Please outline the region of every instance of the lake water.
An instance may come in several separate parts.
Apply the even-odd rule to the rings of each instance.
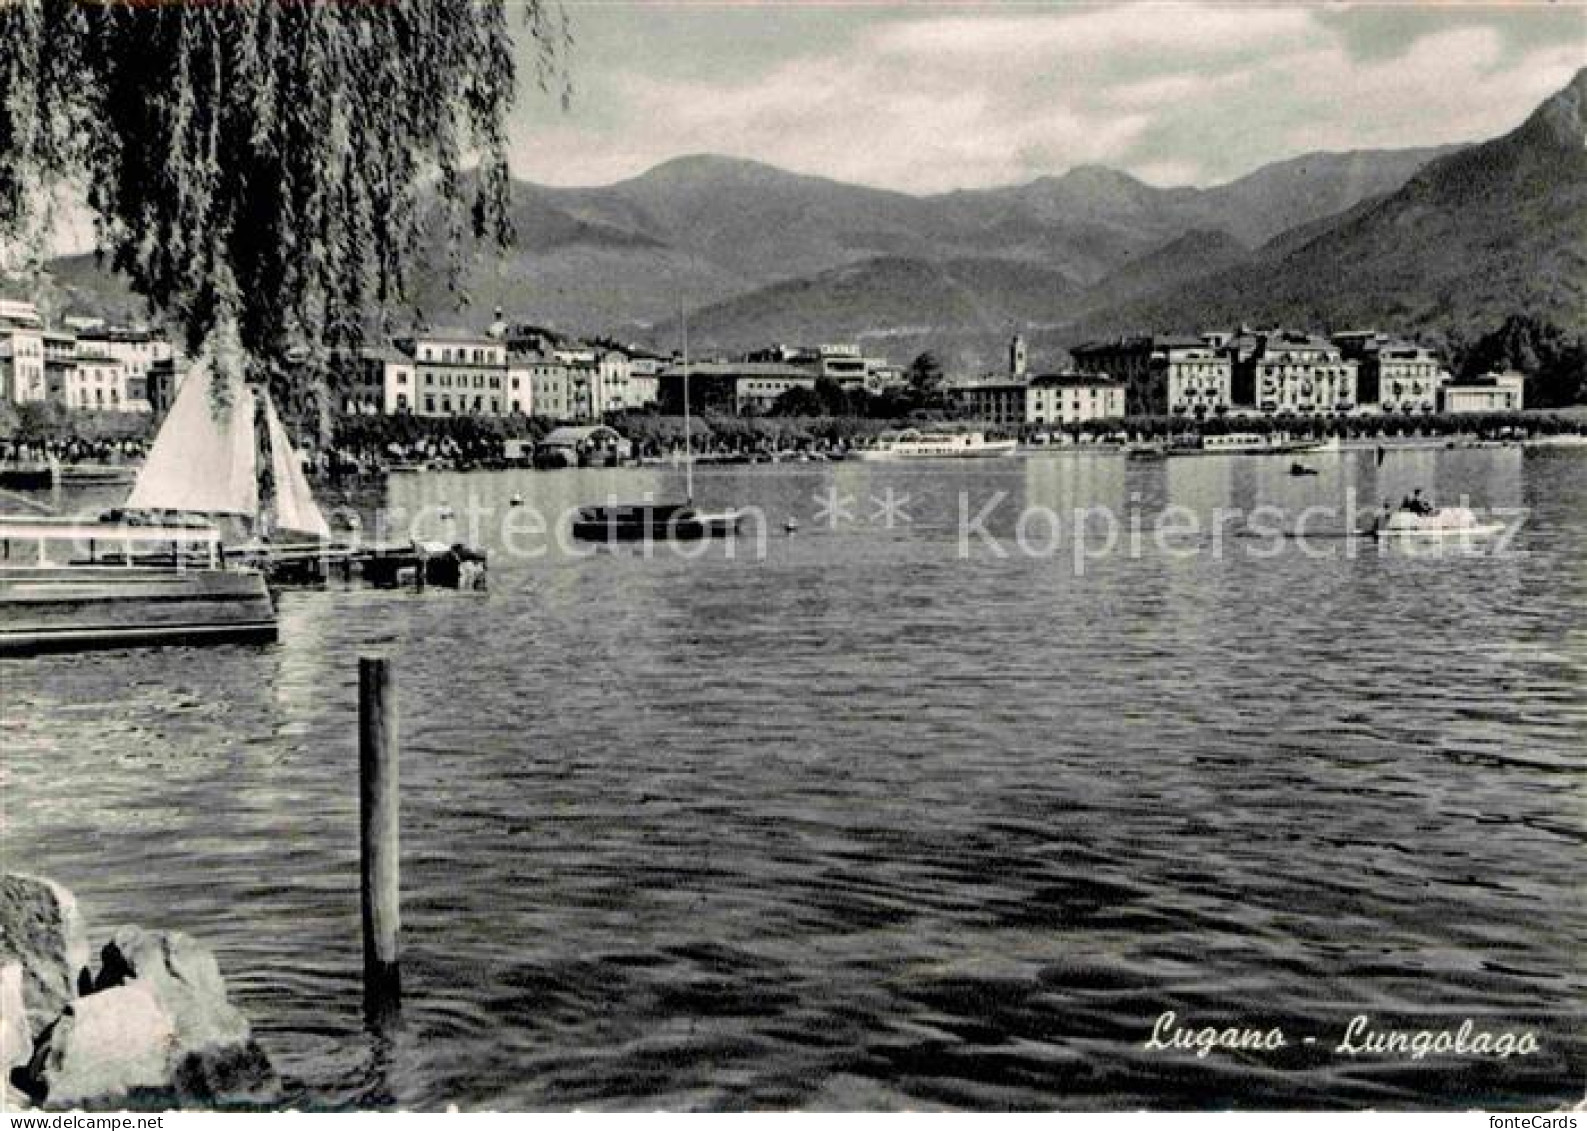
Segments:
[[[772,521],[763,555],[712,543],[695,559],[627,551],[581,556],[542,537],[515,558],[496,543],[488,594],[323,590],[282,595],[280,645],[79,655],[3,663],[5,866],[47,873],[79,892],[97,940],[122,921],[186,930],[215,945],[234,993],[302,1104],[488,1108],[1546,1107],[1580,1099],[1587,1068],[1587,939],[1582,792],[1587,713],[1587,453],[1506,450],[1319,455],[1316,478],[1290,478],[1286,458],[1213,457],[1152,463],[1074,454],[952,465],[809,464],[699,470],[701,503],[758,505]],[[388,1044],[362,1031],[357,886],[356,655],[372,650],[395,657],[402,706],[405,1029]],[[1384,553],[1342,539],[1213,541],[1207,530],[1129,551],[1129,517],[1183,504],[1204,525],[1222,506],[1294,515],[1355,490],[1366,507],[1416,488],[1530,514],[1504,555]],[[391,481],[391,504],[478,503],[531,518],[572,504],[674,489],[672,470],[412,476]],[[1346,1056],[1333,1050],[1357,1013],[1378,1028],[1532,1030],[1541,1051],[1509,1060]],[[1282,1027],[1288,1048],[1197,1056],[1143,1047],[1165,1010],[1191,1025]],[[1051,550],[1051,518],[1094,504],[1118,511],[1122,545],[1075,568],[1067,525],[1053,554],[1019,551],[1020,514],[1031,550]],[[825,522],[816,501],[831,492],[855,518]],[[985,517],[961,546],[962,514]]]

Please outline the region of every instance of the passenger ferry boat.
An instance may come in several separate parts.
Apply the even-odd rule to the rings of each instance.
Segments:
[[[1169,453],[1174,455],[1199,454],[1263,454],[1291,452],[1297,450],[1288,433],[1280,432],[1268,434],[1248,432],[1232,432],[1224,434],[1203,436],[1197,445],[1171,448]]]
[[[141,525],[129,522],[109,523],[36,516],[0,517],[0,655],[140,645],[275,641],[277,634],[276,612],[262,572],[222,565],[220,532],[210,525]]]
[[[980,432],[957,433],[945,432],[931,432],[910,429],[898,432],[882,433],[871,446],[854,449],[850,457],[861,461],[876,462],[914,459],[985,458],[1009,456],[1015,453],[1017,442],[1013,439],[989,440]]]

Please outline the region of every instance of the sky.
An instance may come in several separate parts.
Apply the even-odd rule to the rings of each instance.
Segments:
[[[1148,0],[1132,3],[797,3],[786,0],[564,0],[575,44],[567,57],[574,92],[568,110],[526,81],[511,121],[514,175],[557,185],[597,185],[625,179],[676,156],[714,153],[763,161],[789,170],[918,194],[1021,183],[1087,164],[1108,165],[1160,186],[1221,184],[1276,160],[1312,151],[1405,147],[1478,140],[1507,132],[1587,62],[1587,3],[1212,4]],[[534,48],[520,35],[521,73],[530,74]]]

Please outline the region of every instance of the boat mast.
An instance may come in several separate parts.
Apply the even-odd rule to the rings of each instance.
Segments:
[[[685,452],[686,504],[693,505],[693,460],[690,424],[689,375],[689,360],[686,312],[680,295],[679,301],[682,344],[683,378],[682,376]]]

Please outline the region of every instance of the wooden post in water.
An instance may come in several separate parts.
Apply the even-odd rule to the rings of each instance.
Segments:
[[[399,751],[395,689],[388,658],[363,656],[359,660],[359,742],[361,885],[364,965],[364,997],[366,1022],[377,1031],[388,1026],[400,1013],[401,994],[399,956],[400,900],[399,801]]]

